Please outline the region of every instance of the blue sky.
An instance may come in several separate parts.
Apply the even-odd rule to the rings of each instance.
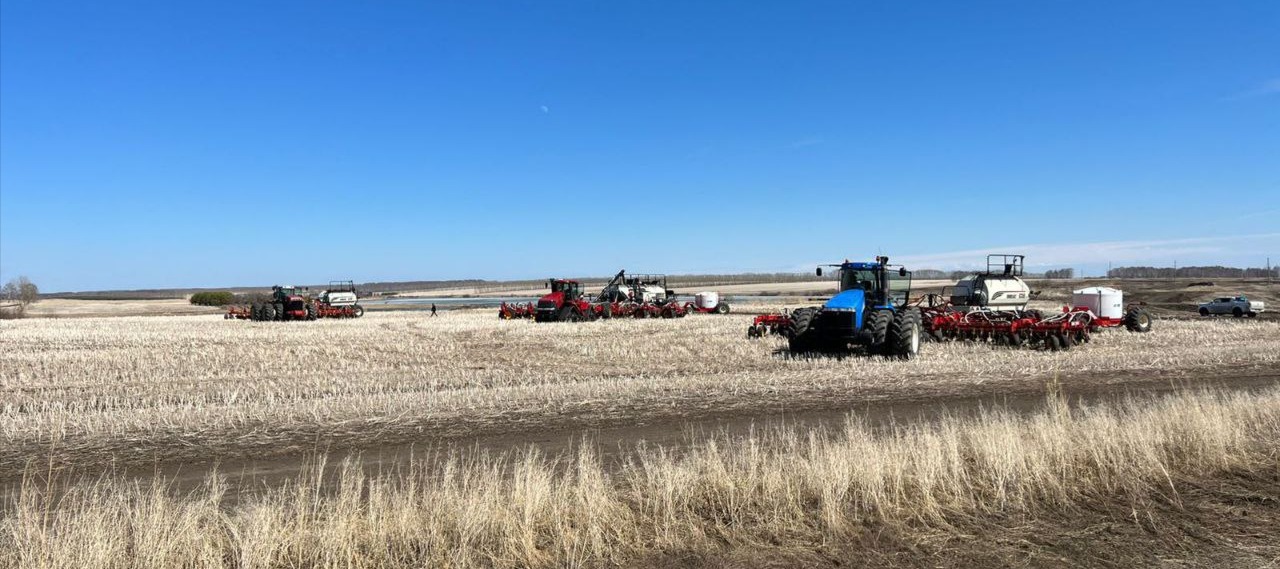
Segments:
[[[4,0],[0,5],[0,279],[26,273],[46,290],[251,285],[288,281],[519,278],[612,273],[619,268],[667,273],[807,270],[812,263],[885,254],[940,267],[976,262],[984,250],[1027,250],[1028,264],[1103,267],[1109,262],[1256,264],[1280,254],[1280,2],[1247,2],[493,2],[63,2]]]

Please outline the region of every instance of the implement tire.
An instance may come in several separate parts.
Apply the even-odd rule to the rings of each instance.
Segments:
[[[918,309],[910,307],[898,310],[893,316],[892,321],[889,326],[884,346],[886,356],[902,359],[912,359],[918,355],[922,332],[921,327],[921,315]]]
[[[1135,308],[1127,312],[1123,320],[1123,324],[1129,331],[1139,333],[1146,333],[1151,331],[1152,325],[1152,318],[1143,308]]]
[[[818,342],[816,341],[817,331],[813,329],[813,323],[818,310],[813,308],[801,308],[792,312],[788,337],[789,349],[792,353],[805,353],[814,350]]]

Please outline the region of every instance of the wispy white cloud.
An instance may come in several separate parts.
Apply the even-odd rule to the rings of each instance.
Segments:
[[[1280,250],[1280,232],[1262,234],[1156,240],[1112,241],[1102,242],[1053,244],[1028,244],[896,257],[894,261],[918,268],[965,269],[978,267],[984,263],[986,255],[1005,253],[1027,255],[1027,267],[1054,267],[1106,263],[1156,263],[1182,259],[1185,264],[1198,263],[1228,263],[1243,256],[1264,255],[1271,251]]]
[[[1266,96],[1280,94],[1280,78],[1273,78],[1262,83],[1257,87],[1225,97],[1224,100],[1236,100],[1253,98]]]

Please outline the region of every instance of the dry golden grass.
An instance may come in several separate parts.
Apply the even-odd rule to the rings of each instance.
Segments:
[[[1266,565],[1280,555],[1278,506],[1280,389],[1259,393],[1193,394],[1079,410],[1053,404],[1037,416],[1023,417],[998,412],[876,431],[854,417],[837,432],[783,431],[705,443],[679,455],[662,449],[639,449],[622,469],[606,472],[589,445],[570,455],[546,457],[530,452],[496,456],[454,454],[420,462],[414,471],[369,478],[353,467],[344,469],[334,490],[318,484],[319,472],[229,509],[221,507],[221,484],[215,476],[195,494],[175,495],[161,483],[140,487],[124,481],[89,482],[60,497],[46,492],[37,476],[29,478],[0,521],[0,567],[535,567],[698,564],[724,557],[764,564],[770,555],[787,555],[796,566],[834,558],[870,565],[985,566],[997,565],[1148,566],[1174,561],[1177,566]],[[1205,493],[1226,500],[1203,506]],[[1063,559],[1063,550],[1080,551],[1079,558]]]
[[[303,323],[256,323],[224,320],[217,316],[0,321],[0,470],[19,471],[25,461],[53,457],[60,462],[128,461],[235,451],[267,453],[320,440],[364,444],[499,429],[532,429],[559,422],[646,419],[771,408],[814,408],[893,398],[958,394],[1042,386],[1046,378],[1062,374],[1070,381],[1109,382],[1176,369],[1191,382],[1226,368],[1275,369],[1280,360],[1280,323],[1255,321],[1159,322],[1153,334],[1103,333],[1088,347],[1057,353],[957,344],[926,344],[919,360],[907,362],[878,359],[791,359],[774,353],[785,344],[781,339],[745,340],[746,316],[694,316],[679,320],[614,320],[571,326],[498,321],[492,310],[449,312],[434,320],[417,313],[372,314],[358,320]]]

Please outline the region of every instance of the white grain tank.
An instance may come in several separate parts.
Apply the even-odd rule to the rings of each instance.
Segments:
[[[695,295],[695,306],[702,309],[710,310],[714,309],[719,305],[720,301],[718,293],[709,291],[707,292],[700,292]]]
[[[1103,318],[1120,319],[1124,317],[1124,309],[1123,294],[1120,290],[1107,287],[1089,287],[1073,291],[1072,305],[1087,307],[1096,315]]]
[[[320,298],[321,301],[331,306],[350,306],[357,304],[357,296],[355,292],[351,291],[330,291],[326,290],[321,293]]]

